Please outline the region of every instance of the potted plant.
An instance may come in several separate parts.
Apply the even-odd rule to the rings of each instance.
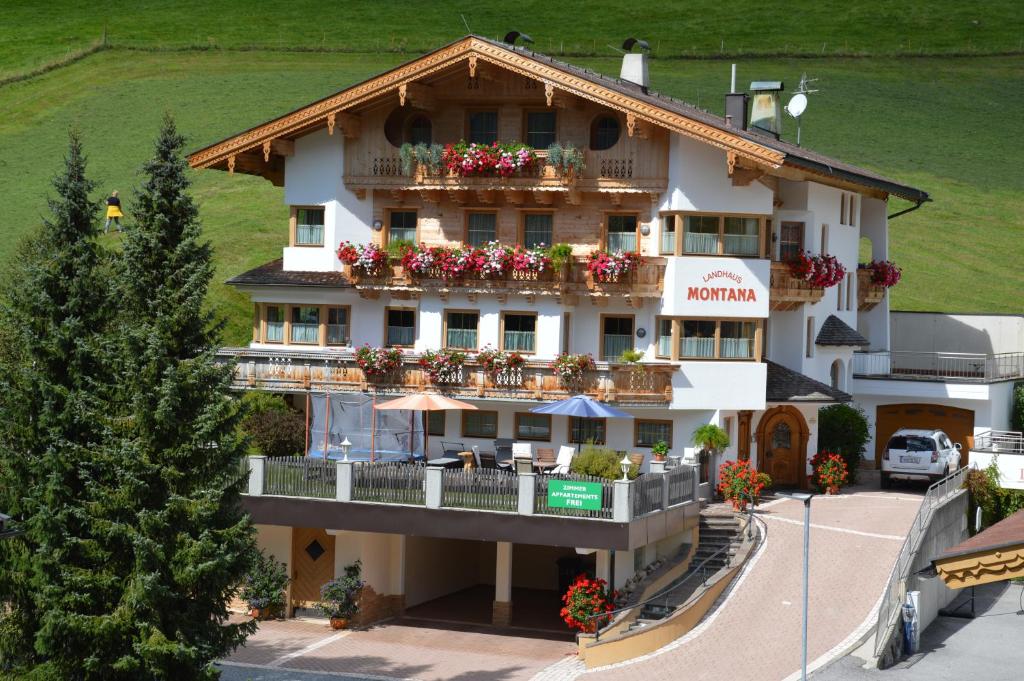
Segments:
[[[593,370],[595,365],[592,355],[588,354],[577,354],[563,353],[558,355],[551,365],[563,388],[569,391],[581,392],[585,372]]]
[[[427,374],[431,383],[438,385],[452,384],[460,381],[462,376],[461,370],[467,358],[466,353],[457,350],[447,349],[443,349],[436,351],[428,350],[422,354],[419,360],[419,364]]]
[[[563,621],[571,628],[586,633],[594,633],[598,627],[607,624],[611,616],[601,617],[602,614],[609,613],[614,610],[614,603],[618,595],[616,591],[609,588],[606,581],[602,579],[592,579],[585,574],[580,574],[561,599],[564,605],[560,612]]]
[[[328,582],[320,588],[320,601],[316,604],[316,608],[329,618],[332,629],[338,630],[347,628],[350,622],[359,612],[359,598],[365,583],[361,578],[361,560],[344,567],[343,575]]]
[[[840,454],[824,450],[815,455],[811,461],[813,482],[818,487],[819,491],[828,495],[836,495],[849,480],[849,475],[846,462]]]
[[[564,282],[567,278],[568,266],[570,264],[572,256],[572,249],[571,245],[564,243],[558,243],[551,246],[547,254],[550,259],[552,268],[558,275],[559,279]]]
[[[697,449],[697,453],[701,468],[701,482],[709,480],[709,463],[714,456],[729,446],[729,438],[727,433],[720,427],[714,424],[704,424],[695,430],[692,437],[693,444]]]
[[[527,359],[520,353],[515,351],[507,352],[495,349],[488,345],[483,348],[477,355],[476,359],[481,365],[486,373],[496,382],[503,380],[507,381],[512,380],[516,377],[516,372],[525,365]]]
[[[271,619],[281,614],[285,605],[285,589],[289,581],[285,565],[260,551],[256,556],[251,567],[244,579],[240,595],[250,609],[250,616],[258,620]]]
[[[747,460],[737,460],[723,463],[719,469],[719,482],[717,488],[725,500],[731,502],[734,510],[742,512],[746,509],[748,502],[756,505],[759,500],[761,491],[772,483],[769,476],[754,469]]]
[[[621,252],[609,253],[605,251],[595,251],[590,254],[587,265],[587,285],[589,289],[595,290],[598,284],[615,283],[627,283],[630,277],[642,264],[642,258],[638,252]]]
[[[395,348],[378,348],[372,347],[367,344],[357,349],[355,356],[356,363],[362,370],[367,380],[378,380],[388,378],[394,375],[402,365],[402,351]]]
[[[651,448],[652,454],[653,461],[663,462],[666,460],[669,452],[669,448],[668,443],[662,440],[654,443]]]

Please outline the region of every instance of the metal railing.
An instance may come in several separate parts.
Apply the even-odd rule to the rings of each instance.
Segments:
[[[693,466],[679,466],[665,473],[664,477],[668,486],[668,503],[669,507],[675,506],[690,501],[694,500],[695,485],[693,480],[696,468]]]
[[[538,475],[535,481],[535,513],[541,515],[551,515],[607,519],[613,519],[613,481],[598,477],[579,475]],[[597,510],[592,510],[552,507],[548,504],[548,485],[551,480],[565,480],[600,483],[602,487],[602,501],[601,508]]]
[[[901,548],[883,593],[875,628],[875,654],[879,655],[888,642],[889,637],[887,633],[900,613],[900,609],[906,597],[906,584],[916,557],[935,511],[942,506],[961,489],[968,469],[961,468],[943,479],[929,486]]]
[[[336,494],[336,465],[333,461],[307,457],[267,457],[265,465],[264,494],[271,495],[323,498],[334,498]]]
[[[402,463],[359,463],[353,466],[352,498],[356,501],[417,505],[425,505],[425,466]]]
[[[617,624],[616,617],[624,613],[661,601],[664,606],[668,607],[668,596],[698,575],[702,584],[717,570],[712,570],[710,564],[722,554],[726,554],[726,568],[732,567],[732,558],[728,553],[734,548],[731,544],[727,544],[702,560],[700,563],[687,569],[686,573],[658,593],[639,602],[604,613],[592,615],[587,619],[607,621],[606,628]],[[758,533],[749,553],[753,553],[764,540],[764,520],[756,518]],[[687,607],[704,593],[696,591],[682,602],[674,606],[674,611]],[[597,627],[595,631],[595,643],[600,640],[601,628]],[[751,515],[751,522],[755,519]],[[668,619],[670,615],[662,619]]]
[[[972,451],[991,453],[1024,454],[1024,433],[1013,431],[990,430],[975,436]]]
[[[632,503],[632,508],[633,517],[638,517],[664,509],[664,495],[665,475],[645,475],[638,478],[635,482],[635,488]]]
[[[451,507],[495,511],[516,512],[518,504],[518,477],[513,473],[500,470],[480,469],[443,470],[442,507]]]
[[[885,376],[925,380],[945,379],[961,382],[990,382],[1024,377],[1024,352],[989,354],[975,353],[897,351],[875,351],[871,352],[855,352],[853,359],[853,375],[862,377]]]

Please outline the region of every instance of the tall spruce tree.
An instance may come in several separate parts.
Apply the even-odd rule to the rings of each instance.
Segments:
[[[238,406],[229,393],[233,368],[215,362],[222,324],[203,305],[213,271],[211,245],[202,239],[197,210],[189,194],[190,184],[182,154],[184,140],[170,117],[166,117],[152,158],[144,166],[145,183],[135,195],[115,278],[121,318],[122,398],[127,420],[121,434],[140,485],[132,502],[139,518],[133,539],[134,556],[123,599],[130,611],[131,660],[120,660],[128,678],[205,679],[219,676],[210,663],[230,652],[254,630],[253,623],[227,624],[227,604],[251,562],[255,548],[253,530],[239,500],[243,483],[238,464],[246,449],[237,434]]]
[[[41,678],[76,678],[80,668],[69,667],[70,674],[62,674],[56,660],[69,648],[91,649],[94,643],[82,639],[81,632],[67,626],[78,615],[88,617],[104,610],[116,591],[108,581],[92,574],[91,567],[110,558],[117,534],[93,522],[90,506],[98,489],[104,497],[111,468],[105,448],[111,425],[106,406],[111,390],[107,336],[112,315],[105,258],[96,242],[98,202],[88,196],[95,186],[86,178],[86,162],[78,135],[72,132],[63,170],[52,180],[56,196],[49,201],[49,216],[21,246],[17,257],[5,273],[0,298],[0,507],[22,521],[26,533],[18,540],[0,542],[0,604],[0,651],[0,670],[12,669]]]

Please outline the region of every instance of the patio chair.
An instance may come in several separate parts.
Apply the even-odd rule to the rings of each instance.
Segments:
[[[557,457],[555,466],[545,471],[546,474],[566,474],[570,473],[570,466],[573,458],[576,452],[575,447],[564,445],[560,447]]]
[[[478,464],[481,469],[496,470],[500,469],[494,452],[478,452],[477,454]]]
[[[534,461],[534,466],[540,473],[554,468],[557,466],[557,462],[554,449],[548,448],[538,448],[536,454]]]
[[[643,453],[635,453],[635,452],[628,455],[629,461],[639,467],[637,468],[642,467],[645,457]]]
[[[513,440],[510,438],[497,438],[494,441],[496,459],[500,462],[510,462],[513,456],[512,451]]]
[[[449,457],[453,457],[457,458],[459,453],[467,450],[464,444],[460,442],[451,442],[441,441],[443,456],[447,458]]]

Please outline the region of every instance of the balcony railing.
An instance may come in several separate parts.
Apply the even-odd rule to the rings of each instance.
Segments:
[[[414,274],[405,271],[401,265],[393,264],[383,275],[370,277],[359,274],[346,264],[345,274],[363,297],[373,298],[381,291],[412,295],[430,291],[443,294],[453,290],[473,294],[507,295],[511,293],[525,295],[575,296],[584,295],[597,297],[624,296],[631,298],[660,298],[663,294],[667,259],[660,257],[643,257],[643,263],[636,270],[614,281],[596,282],[587,270],[587,257],[577,256],[559,272],[549,269],[542,272],[510,270],[498,276],[484,276],[474,273],[455,279],[446,279],[440,270]]]
[[[237,389],[265,390],[275,392],[352,392],[415,393],[430,389],[439,390],[456,397],[532,401],[561,399],[577,392],[582,392],[601,400],[622,405],[666,405],[672,401],[672,375],[679,367],[666,363],[625,364],[598,362],[595,370],[586,372],[580,384],[569,389],[560,382],[547,361],[529,361],[522,367],[492,376],[474,361],[470,361],[439,383],[431,383],[427,373],[418,364],[419,355],[404,353],[402,367],[388,377],[369,379],[358,365],[351,351],[333,350],[309,351],[295,350],[258,350],[246,348],[226,348],[217,353],[222,362],[237,360],[233,385]]]
[[[823,297],[825,289],[815,286],[804,280],[796,278],[792,275],[788,264],[781,262],[772,262],[770,276],[770,309],[776,311],[786,311],[798,309],[801,305],[820,301]]]
[[[893,378],[918,380],[983,383],[1024,378],[1024,352],[991,354],[899,351],[854,352],[852,372],[855,376],[865,378]]]
[[[274,496],[386,505],[419,506],[428,509],[452,508],[511,515],[572,517],[601,521],[626,522],[694,502],[698,499],[696,467],[683,464],[670,469],[644,474],[633,480],[609,480],[590,476],[519,474],[509,471],[471,468],[454,470],[417,463],[388,462],[384,463],[338,461],[307,457],[272,457],[253,456],[243,460],[242,473],[247,476],[247,496]],[[551,501],[548,494],[549,486],[554,481],[582,482],[601,493],[598,508],[563,508]]]
[[[1005,454],[1024,455],[1024,436],[1021,432],[1013,431],[990,430],[976,435],[971,451],[982,452],[994,454]]]

